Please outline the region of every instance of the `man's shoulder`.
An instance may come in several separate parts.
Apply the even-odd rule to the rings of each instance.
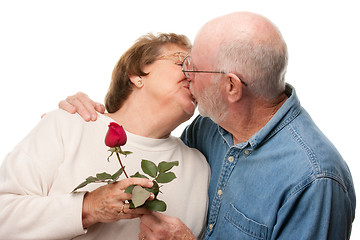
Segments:
[[[218,139],[218,130],[219,126],[209,118],[198,115],[189,126],[188,125],[181,136],[181,140],[188,146],[196,148],[202,152],[211,145],[210,140],[216,142]]]
[[[207,135],[217,130],[219,126],[218,124],[217,124],[208,117],[203,117],[205,116],[198,115],[193,121],[186,129],[185,132],[188,134],[186,135],[194,136]]]
[[[296,120],[292,123],[288,125],[287,129],[293,143],[294,143],[293,147],[298,154],[292,155],[295,159],[294,165],[303,166],[299,169],[298,173],[304,172],[309,173],[309,178],[317,179],[322,178],[328,178],[336,181],[346,188],[350,185],[352,185],[352,181],[350,171],[346,163],[334,145],[322,132],[311,119],[305,116],[305,118],[300,122]],[[291,146],[288,141],[287,147]],[[303,169],[309,170],[307,172]]]

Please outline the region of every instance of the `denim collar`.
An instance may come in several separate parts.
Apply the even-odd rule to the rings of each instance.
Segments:
[[[281,107],[264,127],[259,131],[252,136],[248,141],[237,144],[235,147],[242,149],[250,145],[250,149],[254,149],[260,145],[264,143],[296,118],[300,114],[301,110],[301,106],[295,90],[290,84],[286,84],[286,88],[285,92],[289,97]],[[229,147],[233,146],[233,138],[232,134],[220,126],[218,124],[218,130],[220,134]]]

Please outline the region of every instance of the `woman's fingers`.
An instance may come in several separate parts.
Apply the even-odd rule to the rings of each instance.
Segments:
[[[100,187],[91,192],[89,192],[85,195],[83,203],[83,225],[87,227],[97,222],[112,222],[117,221],[121,219],[128,219],[135,218],[141,216],[145,214],[150,214],[151,212],[144,208],[130,209],[130,205],[125,200],[131,200],[132,195],[129,193],[125,193],[124,190],[128,187],[132,185],[137,185],[141,186],[145,188],[152,187],[153,183],[149,180],[144,178],[127,178],[112,184],[108,184]],[[154,196],[152,193],[152,199]]]
[[[127,178],[117,182],[117,184],[121,190],[122,188],[123,190],[132,185],[137,185],[141,186],[145,188],[151,188],[153,186],[153,182],[151,180],[144,178]]]

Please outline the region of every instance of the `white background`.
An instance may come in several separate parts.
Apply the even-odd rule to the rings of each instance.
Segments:
[[[166,0],[128,1],[67,1],[37,1],[0,0],[0,98],[1,108],[0,141],[0,162],[13,147],[34,127],[43,113],[55,109],[60,100],[79,91],[85,92],[94,100],[102,102],[108,86],[112,70],[120,55],[140,36],[149,32],[172,32],[186,34],[192,41],[198,29],[207,21],[217,16],[236,11],[249,11],[261,14],[272,20],[281,30],[289,48],[289,65],[286,78],[296,89],[302,104],[308,111],[318,125],[339,150],[351,169],[357,192],[360,193],[360,177],[358,163],[360,124],[358,112],[360,39],[359,35],[360,15],[356,1],[344,0],[340,1],[304,0],[300,1],[274,0],[199,1],[194,0],[170,1]],[[360,220],[356,219],[353,226],[352,239],[360,239]],[[185,125],[181,125],[174,133],[178,137]]]

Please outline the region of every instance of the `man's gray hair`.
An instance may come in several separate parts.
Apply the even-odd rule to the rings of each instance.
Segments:
[[[271,41],[264,42],[254,40],[252,41],[239,39],[231,41],[224,41],[220,44],[217,61],[218,62],[216,67],[223,71],[231,72],[239,76],[242,80],[248,84],[249,91],[250,91],[257,96],[270,100],[274,99],[285,91],[285,76],[288,60],[288,53],[286,44],[282,38],[275,43]]]

